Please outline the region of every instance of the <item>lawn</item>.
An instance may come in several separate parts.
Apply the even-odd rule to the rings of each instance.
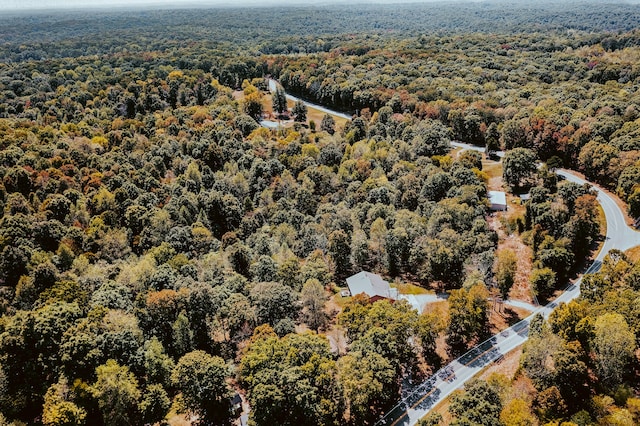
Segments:
[[[625,253],[629,258],[629,260],[633,263],[640,262],[640,246],[637,246],[626,251]]]
[[[426,289],[417,285],[409,283],[392,283],[391,286],[397,288],[399,294],[417,295],[422,294],[432,294],[435,293],[431,290]]]
[[[310,121],[314,121],[318,130],[325,113],[319,110],[307,105],[307,125]],[[348,120],[342,117],[337,116],[333,116],[335,123],[335,128],[336,132],[340,132],[344,127]],[[288,100],[287,103],[290,110],[295,106],[293,101]],[[272,111],[271,104],[271,95],[266,95],[269,99],[269,111]]]

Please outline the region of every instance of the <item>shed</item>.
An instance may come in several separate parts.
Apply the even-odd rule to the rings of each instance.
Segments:
[[[367,295],[370,299],[372,301],[383,299],[395,300],[397,297],[397,291],[392,291],[388,282],[383,280],[381,276],[371,272],[362,271],[346,279],[350,293],[355,296],[355,295],[363,293]]]
[[[242,401],[243,403],[241,396],[237,393],[236,392],[231,400],[231,404],[234,411],[241,412],[242,410]]]
[[[489,205],[490,210],[495,211],[506,211],[507,209],[506,193],[501,191],[488,191],[488,196],[490,207]]]

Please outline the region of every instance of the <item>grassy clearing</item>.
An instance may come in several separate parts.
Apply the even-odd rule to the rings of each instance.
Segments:
[[[331,301],[340,308],[340,310],[351,300],[351,296],[344,297],[342,296],[338,293],[339,294],[336,294],[331,297]]]
[[[308,111],[307,114],[307,120],[306,124],[308,125],[310,121],[314,121],[316,124],[316,128],[319,129],[322,120],[325,114],[324,112],[312,107],[307,106]],[[273,116],[272,97],[271,93],[265,93],[262,99],[263,110],[266,116]],[[349,120],[338,116],[332,115],[334,119],[336,132],[341,132]],[[244,97],[244,93],[241,91],[235,91],[233,94],[234,99],[241,101]],[[293,127],[293,121],[282,122],[282,126],[286,128]],[[290,111],[293,108],[294,102],[288,99],[287,104]]]
[[[417,285],[409,283],[395,283],[390,286],[397,288],[399,293],[402,294],[416,295],[423,294],[434,294],[434,291],[426,289]]]
[[[637,246],[626,251],[625,253],[633,263],[640,262],[640,246]]]
[[[483,157],[482,163],[483,171],[488,174],[489,178],[495,178],[497,177],[502,178],[502,163],[498,161],[490,160]]]
[[[322,120],[325,114],[326,113],[317,109],[307,105],[307,125],[310,121],[314,121],[318,130]],[[348,120],[342,117],[332,115],[335,121],[335,128],[336,132],[340,132],[344,127]],[[288,99],[287,103],[290,110],[294,107],[294,102]],[[271,97],[272,96],[268,95],[269,99],[269,111],[271,111]]]

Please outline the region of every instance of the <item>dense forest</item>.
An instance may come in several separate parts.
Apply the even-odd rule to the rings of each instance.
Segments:
[[[540,301],[549,300],[579,272],[599,242],[602,220],[591,188],[560,180],[552,171],[565,166],[619,195],[632,218],[640,217],[640,7],[613,2],[520,4],[497,2],[241,9],[10,14],[0,16],[0,425],[98,425],[179,424],[226,425],[236,420],[242,410],[231,403],[236,392],[244,396],[252,425],[371,425],[395,403],[409,381],[424,378],[483,339],[494,329],[490,299],[509,299],[521,259],[500,244],[514,238],[526,245],[531,269],[525,281]],[[611,252],[598,273],[585,276],[582,297],[533,322],[516,377],[474,381],[450,400],[451,419],[430,415],[423,424],[490,425],[631,425],[640,423],[640,379],[636,349],[640,333],[640,264],[633,253]],[[340,296],[346,277],[363,270],[376,272],[395,284],[447,294],[447,302],[420,313],[404,302]],[[269,93],[267,77],[277,79],[287,92],[353,116],[346,123],[328,114],[314,117],[300,101],[291,109],[296,122],[273,129],[259,125],[264,116],[287,110],[284,92]],[[493,221],[486,193],[497,180],[512,194],[528,194],[527,201]],[[487,157],[475,151],[452,151],[451,140],[487,147]],[[496,177],[484,165],[502,170]]]

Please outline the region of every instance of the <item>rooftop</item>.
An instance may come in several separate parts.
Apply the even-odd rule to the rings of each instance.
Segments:
[[[346,279],[350,292],[354,296],[363,292],[371,298],[377,296],[392,299],[396,298],[392,297],[392,293],[388,282],[382,279],[380,275],[366,271],[362,271]]]

